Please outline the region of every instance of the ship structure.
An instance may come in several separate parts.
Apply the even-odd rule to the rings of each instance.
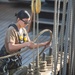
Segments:
[[[12,75],[24,75],[24,72],[27,72],[27,75],[75,75],[75,65],[74,67],[75,63],[75,59],[74,61],[75,57],[75,0],[46,0],[43,2],[40,1],[41,3],[42,4],[37,6],[40,6],[36,8],[35,4],[32,8],[31,6],[31,8],[35,9],[31,11],[33,11],[33,25],[31,26],[32,30],[29,34],[31,40],[33,40],[33,42],[37,42],[38,43],[46,41],[50,41],[50,43],[48,47],[43,47],[35,49],[30,50],[29,48],[24,48],[19,52],[22,56],[23,57],[22,62],[22,66]],[[38,29],[43,25],[44,29],[42,30]],[[13,54],[7,57],[10,57],[11,57],[17,54],[16,52],[15,54]],[[34,4],[38,1],[36,0],[32,0]],[[5,59],[6,57],[6,55],[4,58],[0,57],[0,59]],[[36,3],[39,4],[40,4],[40,3]],[[36,9],[37,11],[34,10]],[[46,27],[47,26],[49,27]],[[53,28],[50,28],[51,27]]]

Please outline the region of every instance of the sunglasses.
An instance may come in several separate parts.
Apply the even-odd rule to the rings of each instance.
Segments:
[[[30,24],[30,20],[24,20],[26,21],[22,20],[24,23],[25,24]]]

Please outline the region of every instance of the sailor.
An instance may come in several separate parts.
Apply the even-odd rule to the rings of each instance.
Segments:
[[[26,28],[27,25],[30,25],[30,16],[28,12],[29,11],[24,10],[20,10],[18,13],[17,12],[15,16],[17,17],[16,23],[12,24],[10,24],[6,32],[5,38],[5,42],[2,48],[1,47],[0,56],[8,55],[19,51],[23,48],[25,47],[29,47],[30,49],[35,48],[37,48],[39,45],[39,47],[47,45],[49,42],[47,41],[48,42],[38,43],[38,44],[31,41],[27,33]],[[0,75],[5,75],[6,72],[6,75],[13,75],[13,74],[17,69],[19,67],[22,65],[22,60],[21,62],[22,59],[20,54],[17,55],[6,59],[4,59],[0,60],[0,69],[1,73],[0,71],[1,74]],[[24,32],[25,30],[25,34]]]

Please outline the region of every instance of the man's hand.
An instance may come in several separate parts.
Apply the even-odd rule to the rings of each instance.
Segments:
[[[46,42],[44,43],[46,43],[45,47],[47,48],[50,44],[50,42],[48,41]]]
[[[48,47],[50,43],[49,41],[41,43],[38,43],[38,44],[31,41],[27,43],[27,46],[31,49],[44,46]]]
[[[37,47],[37,44],[31,41],[29,43],[28,41],[28,46],[31,50],[32,49]]]

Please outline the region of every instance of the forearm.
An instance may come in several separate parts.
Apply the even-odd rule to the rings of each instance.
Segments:
[[[20,49],[28,46],[28,45],[27,41],[26,43],[20,44],[10,44],[8,45],[9,49],[9,51],[13,52],[14,51],[18,51]]]
[[[34,48],[45,46],[50,43],[48,41],[46,42],[36,44],[36,42],[34,47],[36,47]]]
[[[34,48],[36,48],[44,46],[44,43],[37,43],[39,44],[35,43],[34,46]]]
[[[41,47],[45,45],[44,43],[39,43],[38,46]]]

